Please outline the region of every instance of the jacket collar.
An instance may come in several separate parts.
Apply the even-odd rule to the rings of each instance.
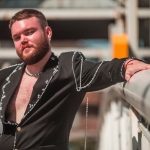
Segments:
[[[27,116],[39,101],[47,88],[52,79],[57,72],[58,70],[58,58],[52,53],[51,57],[50,58],[46,64],[35,85],[34,85],[32,94],[30,100],[29,105],[28,105],[25,113],[23,117],[24,118]],[[26,65],[23,63],[19,64],[17,66],[8,77],[7,77],[5,82],[3,86],[2,84],[2,95],[0,99],[0,109],[2,109],[0,113],[2,119],[4,119],[5,115],[6,108],[8,104],[8,103],[12,97],[12,96],[20,81],[22,75],[24,71]]]
[[[11,98],[13,93],[14,93],[14,91],[17,87],[21,78],[22,74],[24,70],[24,63],[20,63],[22,64],[18,64],[12,72],[7,76],[3,85],[2,86],[2,95],[0,99],[0,105],[1,105],[0,107],[2,107],[1,110],[1,118],[3,119],[5,117],[5,113],[4,113],[6,109],[6,107],[8,103]]]

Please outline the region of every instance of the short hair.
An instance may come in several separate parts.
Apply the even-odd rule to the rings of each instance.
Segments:
[[[15,23],[17,21],[24,20],[22,19],[27,19],[33,17],[34,17],[38,18],[41,26],[44,31],[44,29],[47,25],[48,27],[48,23],[46,18],[43,13],[37,10],[33,9],[24,9],[20,11],[15,14],[11,19],[9,23],[9,27],[11,30],[11,28],[14,22]]]

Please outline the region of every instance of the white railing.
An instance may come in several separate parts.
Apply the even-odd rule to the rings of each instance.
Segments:
[[[149,126],[150,120],[150,70],[145,70],[147,71],[142,71],[135,74],[131,79],[129,83],[120,83],[107,89],[101,106],[100,118],[100,122],[102,122],[100,133],[99,147],[98,150],[149,150],[150,148],[150,130]]]

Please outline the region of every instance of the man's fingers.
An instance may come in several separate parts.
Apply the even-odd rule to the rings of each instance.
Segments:
[[[150,65],[147,65],[147,69],[150,69]]]
[[[125,78],[128,83],[129,81],[131,77],[132,76],[128,73],[125,73]]]

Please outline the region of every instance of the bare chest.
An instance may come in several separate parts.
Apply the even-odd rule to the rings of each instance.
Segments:
[[[6,114],[6,118],[9,120],[15,121],[15,122],[19,123],[21,120],[24,114],[31,97],[33,89],[33,85],[34,87],[36,80],[37,82],[37,78],[29,77],[25,75],[24,74],[20,82],[20,83],[14,93],[11,100],[10,101],[7,107]]]

